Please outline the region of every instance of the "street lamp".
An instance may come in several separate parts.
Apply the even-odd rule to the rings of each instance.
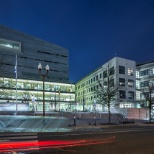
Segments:
[[[59,89],[59,113],[60,111],[60,95],[61,89]]]
[[[154,88],[154,85],[152,81],[150,81],[149,84],[149,122],[151,123],[152,116],[151,115],[152,101],[152,96],[151,96],[153,92]]]
[[[42,68],[42,66],[40,62],[38,66],[39,73],[41,76],[43,80],[43,116],[45,116],[45,108],[44,95],[44,81],[47,76],[47,75],[49,71],[49,67],[48,64],[45,68],[46,72],[46,74],[42,74],[41,72]]]

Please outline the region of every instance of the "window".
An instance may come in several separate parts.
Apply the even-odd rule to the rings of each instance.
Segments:
[[[119,86],[125,86],[125,79],[123,78],[119,78]]]
[[[149,69],[149,75],[153,75],[153,69]]]
[[[140,89],[140,81],[138,80],[136,80],[136,88],[139,89]]]
[[[96,75],[96,80],[98,80],[98,75]]]
[[[140,83],[140,87],[147,87],[149,85],[149,81],[145,81]]]
[[[139,100],[140,100],[140,91],[136,91],[136,99]]]
[[[85,85],[85,83],[82,83],[81,86],[82,89]]]
[[[86,81],[86,85],[88,85],[88,81]]]
[[[107,86],[107,82],[105,80],[103,84],[105,86]]]
[[[119,93],[119,97],[122,98],[126,98],[126,92],[122,90],[120,90]]]
[[[95,77],[94,76],[93,81],[95,81]]]
[[[128,68],[128,75],[133,76],[133,69],[132,68]]]
[[[102,77],[102,72],[100,75],[100,80]]]
[[[114,79],[110,79],[110,87],[113,87],[114,85]]]
[[[136,71],[136,78],[139,78],[139,71]]]
[[[128,94],[129,94],[128,98],[129,96],[129,99],[134,99],[134,92],[133,91],[129,91]]]
[[[113,67],[109,69],[109,75],[113,75],[114,73],[114,67]]]
[[[107,76],[107,71],[104,71],[103,74],[103,78],[106,78]]]
[[[149,70],[145,70],[140,72],[140,76],[144,76],[149,75]]]
[[[125,74],[125,67],[123,66],[119,66],[119,74]]]
[[[0,38],[0,48],[4,48],[14,50],[22,52],[21,51],[21,43],[19,42],[9,40],[3,39]]]
[[[132,80],[128,79],[128,87],[134,87],[134,80]]]

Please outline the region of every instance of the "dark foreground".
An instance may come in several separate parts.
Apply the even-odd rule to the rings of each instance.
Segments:
[[[12,150],[11,154],[44,154],[75,154],[73,153],[80,154],[153,154],[154,152],[154,130],[152,127],[149,129],[119,129],[107,131],[92,132],[68,133],[41,133],[33,134],[33,142],[29,135],[29,137],[23,136],[22,140],[19,142],[16,137],[10,137],[10,141],[6,143],[12,142],[15,143],[19,145],[23,143],[22,142],[26,143],[25,146],[26,146],[26,150],[16,149],[16,150]],[[37,146],[36,146],[27,147],[28,143],[34,143],[32,142],[37,143]],[[12,152],[15,151],[18,150],[18,153]],[[9,137],[5,139],[9,140]]]

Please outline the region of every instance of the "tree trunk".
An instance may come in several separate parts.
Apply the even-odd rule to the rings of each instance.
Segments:
[[[109,117],[108,121],[109,119],[109,125],[111,123],[111,119],[110,106],[110,102],[108,102],[108,111]]]
[[[149,123],[151,123],[151,102],[149,102]]]

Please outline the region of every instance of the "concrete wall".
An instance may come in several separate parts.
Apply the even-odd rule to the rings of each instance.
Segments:
[[[120,113],[125,116],[128,117],[136,119],[145,120],[149,118],[149,110],[148,109],[144,109],[140,108],[142,109],[138,108],[121,108],[120,110],[119,108],[119,113]]]

